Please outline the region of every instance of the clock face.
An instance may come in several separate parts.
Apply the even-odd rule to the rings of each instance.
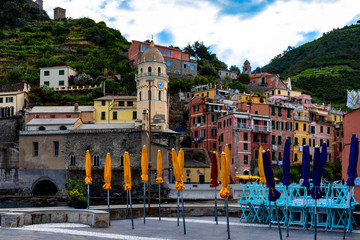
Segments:
[[[164,83],[162,81],[158,81],[158,83],[157,84],[159,89],[162,89],[164,87]]]

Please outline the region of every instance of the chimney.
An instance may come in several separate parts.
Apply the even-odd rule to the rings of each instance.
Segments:
[[[79,108],[78,103],[75,103],[74,106],[74,111],[77,112]]]

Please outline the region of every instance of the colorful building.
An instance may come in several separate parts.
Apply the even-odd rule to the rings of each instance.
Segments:
[[[285,83],[283,83],[278,74],[262,73],[253,73],[255,74],[250,74],[250,78],[251,80],[249,83],[249,85],[255,86],[259,86],[268,87],[279,89],[287,89],[287,87]]]
[[[104,96],[94,100],[94,115],[93,113],[95,123],[113,123],[134,122],[137,118],[137,103],[136,96]]]
[[[70,67],[68,66],[57,66],[53,67],[46,67],[40,68],[40,86],[45,85],[49,86],[49,87],[57,89],[62,87],[64,88],[69,87],[69,83],[68,80],[69,76],[73,75],[74,76],[76,75],[76,71]]]
[[[266,97],[277,96],[275,95],[290,97],[297,97],[302,95],[301,91],[292,90],[277,88],[276,89],[268,90],[270,91],[265,91],[264,94]]]
[[[301,163],[302,161],[302,149],[304,145],[308,145],[309,139],[309,115],[308,111],[301,107],[299,107],[294,110],[294,118],[293,116],[294,122],[294,136],[293,147],[294,145],[293,152],[293,159],[292,163]]]
[[[190,60],[189,54],[179,49],[157,45],[155,46],[163,57],[166,65],[166,72],[169,73],[195,76],[197,73],[197,62]],[[146,49],[150,47],[151,43],[147,43],[133,40],[128,51],[128,57],[131,64],[134,69],[138,67],[139,62],[143,55]]]

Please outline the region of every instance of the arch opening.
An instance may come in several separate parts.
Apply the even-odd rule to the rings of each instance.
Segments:
[[[50,180],[39,180],[35,185],[32,192],[34,196],[35,195],[55,195],[58,191],[58,189],[56,185]]]

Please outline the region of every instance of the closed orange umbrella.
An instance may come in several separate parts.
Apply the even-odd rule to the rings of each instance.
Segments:
[[[218,181],[220,176],[221,176],[220,167],[219,155],[218,152],[215,152],[217,161],[218,171]]]
[[[184,151],[181,149],[180,148],[178,155],[178,159],[181,173],[182,176],[181,176],[183,180],[183,176],[184,162]]]
[[[263,163],[263,159],[262,154],[263,150],[262,146],[260,146],[258,152],[259,150],[258,160],[258,164],[259,174],[260,178],[259,183],[265,183],[266,181],[264,170]]]
[[[87,150],[86,153],[86,159],[85,168],[86,174],[85,183],[88,184],[92,184],[91,171],[91,159],[89,150]]]
[[[142,175],[141,176],[142,181],[148,181],[148,174],[147,176],[148,168],[148,162],[147,149],[145,145],[144,145],[142,149],[141,162]]]
[[[229,186],[228,188],[229,178],[228,171],[229,167],[227,166],[229,162],[228,162],[226,158],[226,154],[223,152],[222,151],[221,158],[221,179],[222,187],[219,193],[220,197],[223,198],[228,198],[229,196]]]
[[[110,153],[107,153],[105,165],[104,172],[104,176],[105,184],[103,185],[103,189],[111,189],[111,160]]]
[[[184,189],[184,185],[182,179],[182,174],[180,164],[177,157],[175,149],[172,149],[172,156],[173,168],[176,182],[175,186],[177,191],[179,191]]]
[[[124,178],[125,184],[123,186],[125,191],[131,190],[131,174],[130,161],[128,152],[125,152],[124,157]]]
[[[163,171],[162,160],[161,152],[162,151],[158,150],[157,159],[157,174],[156,183],[160,184],[163,183],[162,175]]]

